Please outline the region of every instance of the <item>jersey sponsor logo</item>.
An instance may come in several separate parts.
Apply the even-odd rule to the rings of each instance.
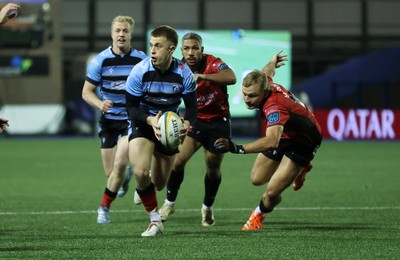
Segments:
[[[172,87],[173,88],[173,92],[179,92],[179,85],[174,84]]]
[[[269,114],[267,119],[268,123],[273,124],[273,123],[277,123],[280,119],[280,117],[279,112],[274,112],[270,114]]]
[[[113,89],[125,90],[126,85],[126,81],[116,81],[114,82],[115,81],[111,82],[110,87]]]

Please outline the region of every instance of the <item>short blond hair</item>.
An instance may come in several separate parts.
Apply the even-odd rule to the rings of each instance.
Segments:
[[[259,87],[270,92],[273,90],[273,86],[269,85],[268,82],[267,75],[266,77],[265,73],[259,70],[253,70],[244,77],[242,84],[243,87],[247,87],[252,86],[254,85]]]
[[[132,35],[134,27],[135,22],[133,18],[129,16],[125,16],[119,15],[120,16],[116,16],[112,21],[111,26],[111,31],[113,26],[116,22],[118,22],[122,23],[126,22],[130,25],[129,28]]]

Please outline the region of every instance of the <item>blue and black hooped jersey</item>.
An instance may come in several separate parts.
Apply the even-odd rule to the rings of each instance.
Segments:
[[[130,53],[123,55],[118,55],[112,52],[111,46],[94,57],[88,64],[87,69],[86,80],[91,83],[99,87],[100,100],[109,100],[113,101],[113,107],[108,110],[103,116],[108,119],[119,120],[127,120],[126,102],[125,95],[126,81],[133,67],[138,63],[147,57],[143,52],[133,49],[131,49]]]
[[[153,66],[150,58],[147,58],[135,66],[129,75],[126,86],[127,94],[137,97],[141,97],[140,108],[150,115],[154,116],[160,111],[171,111],[178,112],[179,106],[181,102],[183,95],[189,94],[196,91],[196,83],[193,75],[188,66],[181,61],[174,58],[171,66],[164,74]]]

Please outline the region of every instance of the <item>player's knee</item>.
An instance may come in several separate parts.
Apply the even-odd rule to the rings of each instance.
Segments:
[[[261,186],[261,185],[265,184],[265,180],[256,174],[251,174],[251,175],[250,179],[252,184],[256,186]]]
[[[264,184],[257,178],[255,178],[251,177],[251,183],[255,186],[260,186]]]
[[[134,170],[135,176],[139,178],[143,178],[149,176],[149,171],[145,169],[139,167],[135,167]]]

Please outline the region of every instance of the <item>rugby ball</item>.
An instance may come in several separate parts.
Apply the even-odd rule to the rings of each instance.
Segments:
[[[168,111],[163,113],[159,119],[158,124],[160,128],[160,141],[166,148],[171,149],[175,149],[179,146],[180,142],[180,131],[182,127],[182,122],[179,116],[175,113],[171,111]]]

